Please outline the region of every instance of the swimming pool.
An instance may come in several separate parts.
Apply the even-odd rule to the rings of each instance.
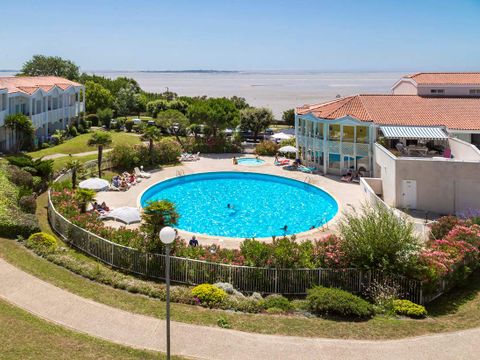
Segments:
[[[246,157],[244,158],[240,158],[237,160],[239,165],[253,166],[257,166],[262,165],[266,162],[264,160],[255,158]]]
[[[267,237],[299,233],[322,225],[332,219],[338,211],[338,205],[334,198],[324,191],[306,183],[277,176],[256,173],[236,172],[211,172],[178,177],[155,184],[146,190],[139,199],[142,207],[150,201],[166,199],[175,203],[180,216],[177,228],[190,232],[207,235],[242,238]],[[287,232],[281,229],[287,224]]]

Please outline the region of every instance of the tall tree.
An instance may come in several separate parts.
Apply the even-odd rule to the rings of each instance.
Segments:
[[[133,113],[137,113],[137,110],[142,106],[138,103],[142,100],[141,99],[136,92],[135,87],[131,85],[127,85],[127,86],[119,90],[115,103],[116,108],[119,116],[126,116]]]
[[[98,175],[101,179],[101,169],[103,153],[103,149],[111,145],[112,141],[111,135],[107,132],[96,132],[91,135],[91,136],[88,141],[88,145],[97,147],[98,151],[98,158],[97,156],[98,162]]]
[[[56,76],[66,78],[70,80],[78,80],[80,75],[79,72],[79,68],[76,64],[69,60],[63,59],[61,57],[55,56],[34,55],[31,59],[24,63],[20,72],[18,75],[25,76]]]
[[[189,125],[189,121],[187,117],[181,112],[177,110],[170,109],[157,114],[157,122],[156,120],[157,125],[165,129],[167,129],[169,133],[174,135],[179,143],[183,148],[183,144],[181,140],[179,135],[187,130],[187,128]]]
[[[85,83],[86,91],[86,113],[96,113],[100,109],[111,108],[114,102],[114,98],[109,90],[105,88],[101,85],[92,81],[88,81]]]
[[[289,110],[284,111],[282,115],[282,118],[286,125],[293,126],[295,125],[295,110],[293,109],[287,109]]]
[[[112,121],[113,115],[113,110],[109,108],[104,108],[106,109],[98,109],[97,112],[98,119],[100,124],[105,126],[108,129],[110,129],[111,119]]]
[[[240,128],[244,131],[252,131],[254,135],[254,142],[256,142],[259,132],[264,131],[272,123],[274,118],[272,113],[270,109],[264,108],[247,108],[241,111]]]
[[[161,131],[155,126],[148,126],[145,130],[145,131],[142,135],[142,140],[144,141],[148,141],[149,143],[149,153],[150,163],[154,164],[153,163],[153,147],[154,141],[158,141],[160,139],[161,135]]]
[[[211,130],[213,137],[217,136],[218,132],[227,128],[236,126],[239,120],[239,112],[235,105],[231,100],[224,98],[210,98],[206,100],[198,100],[194,102],[189,106],[188,117],[192,123],[207,125]]]
[[[33,138],[35,130],[31,119],[27,116],[21,113],[17,113],[6,116],[4,122],[6,128],[11,130],[14,134],[15,142],[15,152],[18,152],[32,145]]]

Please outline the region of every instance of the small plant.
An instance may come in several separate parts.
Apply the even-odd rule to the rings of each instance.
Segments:
[[[277,307],[271,307],[273,308],[269,308],[265,311],[269,314],[273,315],[284,314],[285,312],[286,311],[282,309]]]
[[[384,282],[374,281],[365,291],[366,297],[370,299],[375,304],[377,311],[388,313],[393,313],[393,301],[398,298],[399,294],[399,290],[397,286],[391,285]]]
[[[267,310],[274,308],[279,309],[283,312],[287,312],[289,311],[293,308],[288,299],[281,295],[277,294],[273,294],[268,296],[264,299],[262,303],[263,307]]]
[[[274,142],[270,141],[261,141],[255,148],[255,153],[258,155],[264,155],[271,156],[275,155],[278,151],[279,147],[279,145]]]
[[[192,289],[192,294],[194,298],[198,300],[200,304],[205,305],[211,308],[223,302],[227,296],[225,291],[214,286],[210,284],[202,284],[197,286]]]
[[[393,309],[396,315],[401,315],[406,316],[417,319],[424,318],[427,316],[427,312],[424,306],[416,304],[408,300],[393,300]]]
[[[231,327],[231,326],[227,318],[222,316],[221,317],[217,319],[217,325],[222,328],[230,329]]]
[[[360,320],[371,318],[374,314],[374,309],[372,305],[359,297],[345,291],[339,289],[317,286],[307,291],[307,301],[311,312],[317,315],[331,317],[338,317],[347,319]]]
[[[26,243],[27,247],[31,248],[34,250],[44,254],[54,252],[58,245],[56,239],[52,236],[46,233],[42,232],[38,232],[33,234],[29,236]]]

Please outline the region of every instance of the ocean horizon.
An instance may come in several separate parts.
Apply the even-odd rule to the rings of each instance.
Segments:
[[[405,71],[387,72],[377,71],[334,72],[310,70],[260,70],[256,71],[240,70],[217,70],[199,69],[197,70],[151,70],[129,71],[103,70],[85,70],[85,72],[112,78],[123,76],[134,78],[145,91],[154,92],[162,92],[168,89],[182,96],[189,96],[230,97],[235,95],[245,98],[250,105],[258,107],[266,107],[271,109],[277,119],[281,118],[282,112],[288,109],[307,104],[317,103],[332,100],[339,96],[347,96],[362,93],[376,94],[381,93],[389,93],[392,86],[399,78],[409,72]],[[14,76],[17,71],[7,70],[0,70],[0,76]]]

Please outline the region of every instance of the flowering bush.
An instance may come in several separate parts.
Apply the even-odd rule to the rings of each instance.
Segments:
[[[434,240],[435,239],[441,239],[446,235],[458,224],[462,221],[462,220],[454,216],[445,216],[440,218],[435,222],[431,226],[430,239]]]
[[[394,312],[398,315],[402,315],[417,319],[421,318],[425,318],[427,316],[427,312],[424,306],[416,304],[408,300],[393,300],[393,308]]]
[[[210,284],[202,284],[197,286],[192,289],[192,294],[195,299],[199,302],[199,304],[205,305],[209,307],[213,307],[221,303],[226,299],[227,295],[225,291],[214,286]]]

